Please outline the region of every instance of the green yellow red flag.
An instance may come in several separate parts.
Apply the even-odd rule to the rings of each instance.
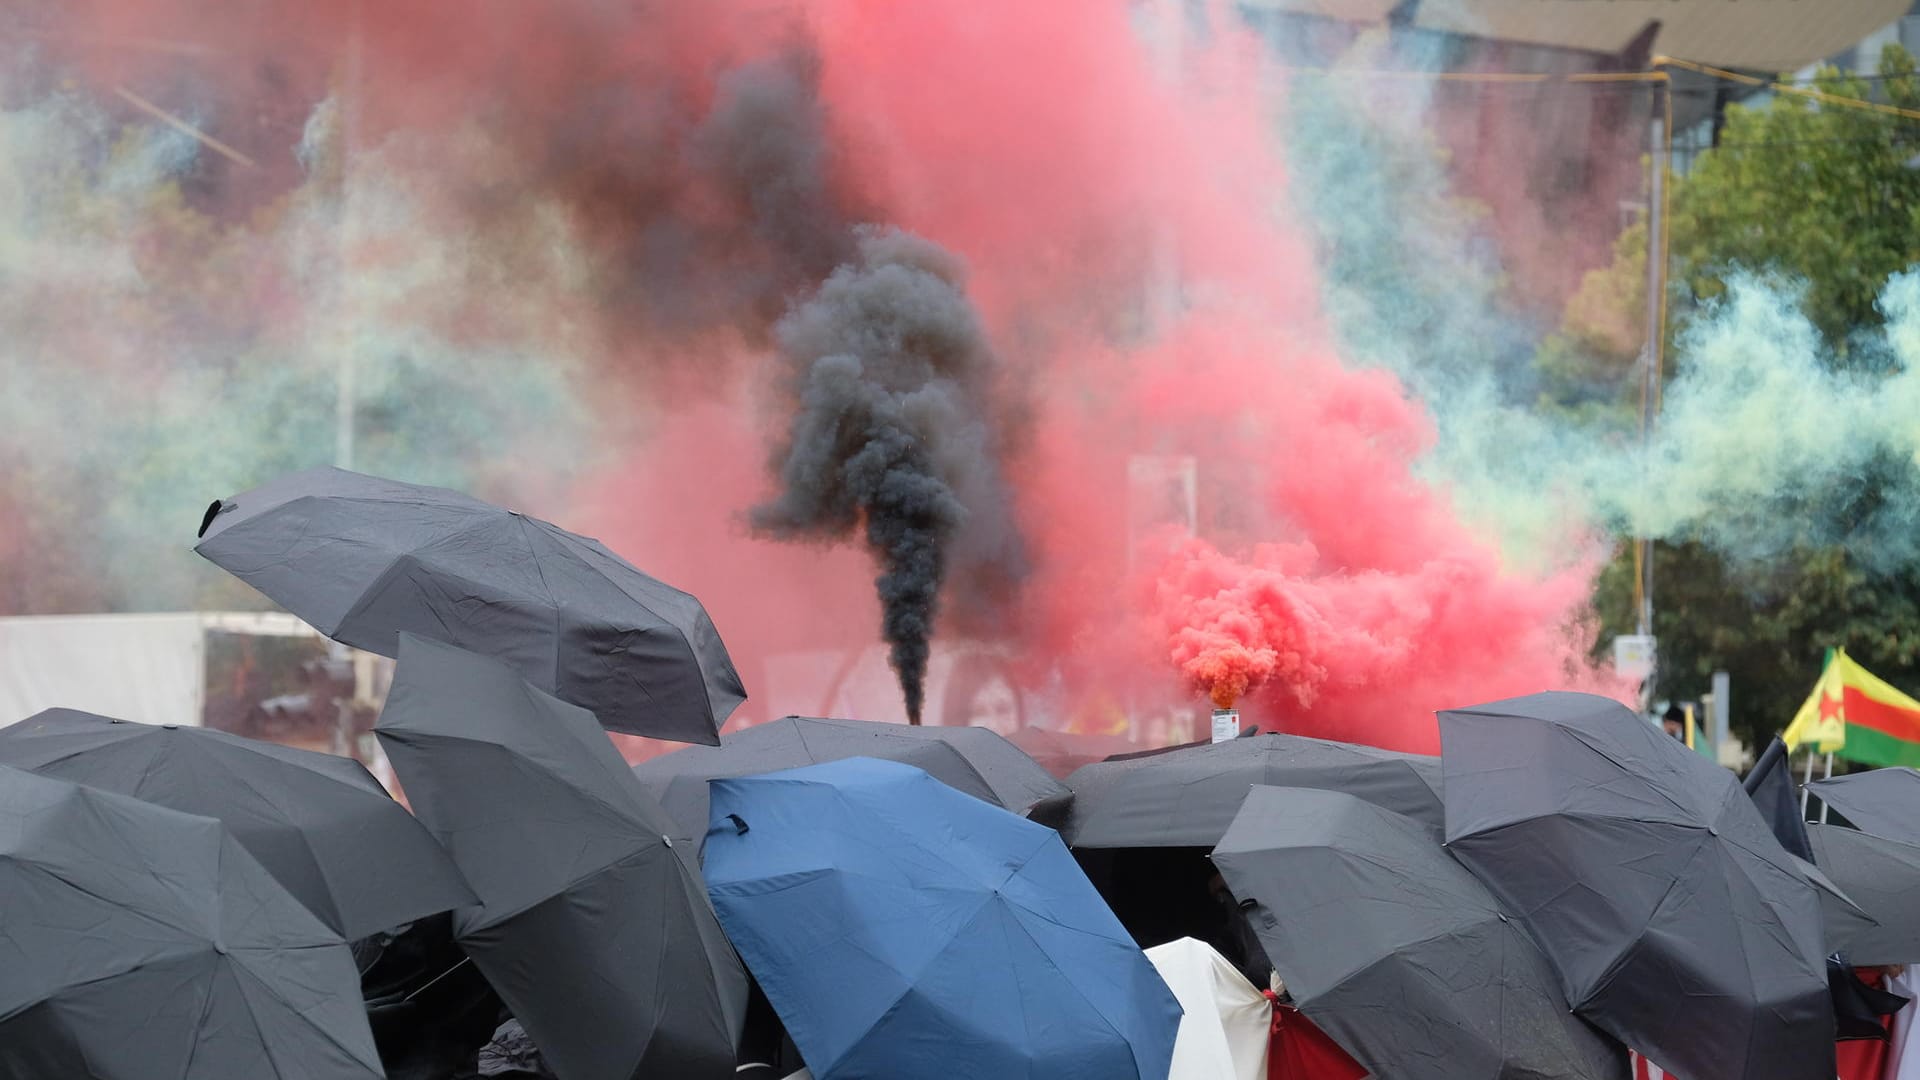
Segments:
[[[1817,684],[1781,738],[1791,751],[1807,745],[1817,752],[1829,752],[1863,764],[1920,766],[1920,703],[1867,671],[1839,648],[1833,651]]]

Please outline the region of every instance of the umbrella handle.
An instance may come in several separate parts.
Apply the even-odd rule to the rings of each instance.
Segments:
[[[222,500],[215,499],[205,512],[197,534],[197,538],[203,538],[216,517],[232,507]]]
[[[402,999],[402,1003],[409,1002],[443,979],[452,974],[471,962],[471,957],[465,957],[461,961],[435,977],[425,984],[410,993]]]

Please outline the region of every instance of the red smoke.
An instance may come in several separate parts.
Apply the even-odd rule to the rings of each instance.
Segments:
[[[229,101],[263,91],[269,61],[278,65],[273,97],[314,103],[345,79],[348,40],[360,40],[357,147],[386,146],[456,229],[498,252],[503,275],[535,272],[528,250],[570,238],[589,259],[576,307],[553,312],[556,333],[599,340],[606,438],[618,454],[550,513],[706,600],[748,680],[747,720],[827,709],[836,672],[878,639],[870,560],[857,551],[784,545],[748,536],[742,513],[766,496],[768,435],[779,428],[759,370],[768,320],[808,285],[805,262],[766,221],[768,193],[729,186],[695,136],[726,71],[794,49],[804,53],[825,123],[823,211],[902,226],[955,251],[1027,416],[1007,469],[1032,565],[1019,595],[987,634],[1009,645],[1029,690],[1055,678],[1067,704],[1191,683],[1287,730],[1433,751],[1433,710],[1538,689],[1597,682],[1581,659],[1588,566],[1538,576],[1511,569],[1412,468],[1433,437],[1425,411],[1388,375],[1343,367],[1319,308],[1312,253],[1286,221],[1286,179],[1255,45],[1215,16],[1209,36],[1188,34],[1179,79],[1142,42],[1128,4],[1105,0],[792,0],[629,6],[589,0],[335,4],[94,0],[64,15],[56,41],[195,38],[216,51],[187,81]],[[1135,454],[1192,456],[1199,464],[1199,539],[1129,543],[1127,465]],[[91,47],[80,51],[102,84],[178,77],[179,55]],[[501,235],[495,209],[549,199],[568,236]],[[433,139],[453,130],[493,145],[468,172],[451,166]],[[1159,274],[1179,278],[1177,305],[1149,303]],[[285,161],[281,144],[244,147],[262,160]]]

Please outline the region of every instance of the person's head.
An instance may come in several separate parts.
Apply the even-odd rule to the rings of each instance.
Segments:
[[[1209,894],[1218,902],[1227,903],[1233,902],[1231,894],[1222,875],[1216,871],[1210,877],[1208,881]]]
[[[1686,734],[1686,720],[1684,711],[1679,704],[1671,704],[1662,717],[1662,728],[1668,735],[1684,741]]]
[[[940,722],[944,726],[971,726],[984,727],[1006,736],[1025,725],[1020,695],[1008,666],[999,658],[983,652],[965,654],[956,661],[946,685]]]

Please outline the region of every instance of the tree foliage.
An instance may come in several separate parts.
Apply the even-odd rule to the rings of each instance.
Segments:
[[[1669,182],[1669,341],[1704,303],[1720,295],[1735,272],[1771,272],[1803,284],[1805,313],[1826,338],[1839,365],[1870,362],[1850,341],[1882,321],[1875,302],[1890,276],[1920,262],[1920,120],[1781,94],[1758,104],[1730,106],[1719,143]],[[1755,746],[1783,727],[1813,684],[1825,648],[1843,645],[1869,669],[1910,690],[1920,689],[1920,567],[1868,570],[1843,547],[1804,550],[1762,563],[1731,560],[1699,543],[1686,541],[1655,546],[1655,624],[1662,664],[1661,695],[1692,699],[1705,692],[1715,669],[1730,673],[1735,733]],[[1613,263],[1589,274],[1568,306],[1561,328],[1541,348],[1537,361],[1551,404],[1569,410],[1569,422],[1591,421],[1594,411],[1631,412],[1645,317],[1646,224],[1643,219],[1618,238]],[[1920,82],[1912,55],[1891,45],[1881,55],[1878,84],[1827,70],[1817,85],[1828,94],[1920,110]],[[1600,644],[1634,629],[1632,547],[1625,544],[1597,583],[1595,604],[1604,629]],[[1686,360],[1669,349],[1669,377]]]
[[[1682,298],[1705,299],[1720,295],[1727,274],[1741,268],[1777,270],[1807,283],[1807,316],[1842,350],[1853,331],[1879,323],[1876,300],[1887,278],[1920,260],[1920,169],[1909,165],[1920,152],[1920,121],[1863,109],[1834,106],[1788,94],[1756,107],[1730,106],[1719,146],[1702,155],[1691,172],[1674,183],[1670,229],[1671,270]],[[1920,82],[1913,57],[1895,44],[1881,53],[1879,94],[1869,81],[1825,70],[1822,91],[1839,97],[1879,101],[1902,109],[1920,109]]]

